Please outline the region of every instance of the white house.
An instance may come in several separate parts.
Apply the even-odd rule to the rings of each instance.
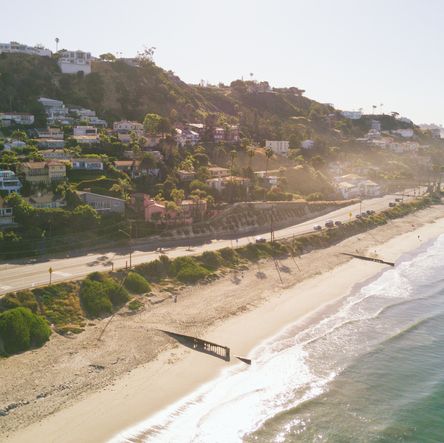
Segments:
[[[2,207],[1,201],[0,203],[0,225],[8,225],[13,224],[14,221],[13,216],[13,208],[6,207]]]
[[[93,126],[77,126],[73,128],[73,135],[76,136],[97,135],[97,128],[96,128]]]
[[[4,144],[4,150],[9,151],[12,149],[18,148],[22,148],[26,146],[26,143],[22,141],[18,140],[13,140]]]
[[[184,146],[188,144],[192,146],[196,145],[199,141],[200,140],[200,136],[198,132],[192,130],[187,128],[183,129],[177,128],[175,130],[176,134],[175,138],[177,142],[180,146]]]
[[[314,141],[310,139],[308,139],[301,142],[301,147],[304,149],[312,149],[314,146]]]
[[[44,108],[47,115],[48,122],[53,122],[58,120],[62,120],[66,118],[68,114],[68,108],[65,107],[63,101],[52,99],[44,97],[39,97],[38,101]]]
[[[122,121],[117,121],[113,123],[113,130],[118,133],[128,133],[132,131],[143,131],[144,128],[142,123],[136,122],[137,121],[120,120]]]
[[[341,115],[346,118],[352,120],[358,120],[362,117],[362,113],[359,111],[341,111]]]
[[[289,147],[289,141],[266,140],[265,145],[266,149],[271,149],[274,153],[278,155],[286,156],[288,155]]]
[[[19,192],[22,186],[21,182],[19,180],[13,171],[7,170],[0,170],[0,191],[5,191],[9,193],[14,192]]]
[[[102,160],[95,158],[75,158],[77,159],[72,159],[72,167],[73,169],[84,170],[103,170],[104,166]]]
[[[411,138],[414,134],[414,132],[412,128],[404,128],[406,129],[402,129],[392,130],[391,132],[404,138]]]
[[[372,129],[379,132],[381,131],[381,122],[378,120],[373,119],[372,121],[371,119],[371,129]]]
[[[19,113],[11,112],[9,113],[0,113],[0,126],[22,125],[32,125],[34,122],[34,115],[26,113]]]
[[[38,138],[45,139],[63,140],[64,138],[64,132],[59,128],[51,128],[50,126],[50,128],[38,130],[37,131]]]
[[[37,45],[33,47],[22,44],[13,41],[9,43],[0,43],[0,53],[22,53],[30,55],[45,56],[50,57],[53,53],[49,50],[40,45]]]
[[[360,190],[358,186],[352,183],[346,182],[339,182],[337,186],[338,191],[339,191],[344,199],[349,199],[359,197],[360,194]]]
[[[69,74],[77,74],[78,72],[82,72],[86,75],[91,73],[91,54],[88,52],[84,52],[79,50],[75,51],[68,51],[64,50],[59,52],[60,56],[58,63],[62,73]]]

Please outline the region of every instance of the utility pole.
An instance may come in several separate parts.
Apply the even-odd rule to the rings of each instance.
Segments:
[[[270,241],[273,243],[275,239],[274,235],[273,218],[273,212],[274,206],[271,206],[270,219]]]
[[[121,229],[117,230],[127,236],[129,239],[130,250],[129,253],[129,267],[131,270],[132,264],[132,225],[130,220],[130,226],[129,233]]]

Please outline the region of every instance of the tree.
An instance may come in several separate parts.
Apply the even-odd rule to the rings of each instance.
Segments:
[[[272,156],[273,156],[273,152],[271,148],[267,148],[265,151],[266,159],[266,166],[265,177],[269,176],[268,175],[268,171],[269,161]]]
[[[113,62],[117,59],[116,58],[113,54],[108,52],[108,53],[101,54],[99,57],[101,60],[109,62]]]
[[[171,197],[172,200],[177,203],[180,202],[184,199],[184,191],[181,189],[174,188],[170,193]]]
[[[156,135],[158,132],[159,125],[163,118],[159,115],[154,113],[150,113],[145,115],[144,121],[143,123],[145,131],[152,135]]]
[[[73,216],[73,220],[72,224],[79,230],[88,230],[88,231],[97,227],[100,219],[100,217],[96,210],[90,206],[85,204],[86,205],[81,205],[76,207],[72,212]]]
[[[14,130],[11,135],[11,138],[15,140],[19,140],[25,142],[29,139],[28,138],[26,132],[22,130]]]

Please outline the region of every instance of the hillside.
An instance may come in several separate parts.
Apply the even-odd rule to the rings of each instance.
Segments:
[[[44,113],[36,99],[41,96],[63,100],[65,104],[78,105],[93,109],[109,122],[121,119],[142,120],[146,113],[156,113],[169,118],[172,122],[189,121],[203,121],[214,116],[220,123],[240,123],[243,136],[256,140],[273,139],[289,139],[292,145],[296,147],[303,138],[314,138],[328,142],[338,142],[349,137],[358,137],[367,132],[370,126],[369,118],[356,122],[345,119],[329,105],[321,104],[295,93],[293,88],[257,92],[250,89],[254,82],[234,81],[230,87],[203,87],[186,84],[171,72],[166,71],[150,62],[145,62],[139,67],[129,65],[122,61],[111,62],[95,61],[92,67],[93,73],[87,76],[62,74],[54,58],[28,56],[23,54],[0,54],[0,111],[18,111],[35,113],[38,124],[44,126]],[[389,129],[406,126],[389,116],[384,116],[383,127]]]

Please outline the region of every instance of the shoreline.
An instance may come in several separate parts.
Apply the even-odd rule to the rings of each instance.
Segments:
[[[306,264],[316,267],[323,257],[330,257],[332,263],[321,263],[328,268],[316,276],[316,270],[310,269],[307,277],[296,283],[294,276],[284,274],[284,286],[279,284],[276,276],[271,275],[260,285],[254,275],[254,264],[246,273],[248,274],[234,291],[233,297],[244,297],[247,303],[236,305],[238,312],[227,312],[225,317],[217,312],[219,306],[213,306],[215,311],[206,328],[197,327],[196,332],[205,331],[204,338],[232,347],[232,355],[246,356],[262,342],[277,334],[290,324],[297,322],[303,327],[326,313],[358,286],[372,279],[387,268],[375,263],[347,259],[334,255],[353,245],[376,251],[380,257],[394,261],[444,232],[444,221],[442,208],[436,207],[422,211],[422,217],[416,213],[394,221],[387,225],[345,240],[339,244],[319,251],[315,251],[296,260],[303,269]],[[9,441],[18,442],[44,441],[49,442],[90,442],[106,441],[125,429],[133,426],[192,392],[202,384],[215,378],[221,370],[228,367],[226,362],[177,346],[170,346],[153,360],[143,364],[108,384],[106,388],[80,399],[37,423],[9,436]],[[223,294],[224,286],[227,282],[220,281],[198,288],[204,293],[213,292]],[[260,292],[259,297],[236,293],[243,287],[247,290]],[[259,265],[268,273],[272,272],[272,264]],[[379,236],[381,240],[378,246],[367,234],[373,237]],[[417,224],[420,217],[422,226],[413,228],[411,223]],[[235,358],[229,365],[240,364]],[[286,266],[293,266],[290,259]],[[331,288],[331,279],[336,282]],[[294,296],[301,291],[303,296]],[[388,238],[382,238],[384,231]]]

